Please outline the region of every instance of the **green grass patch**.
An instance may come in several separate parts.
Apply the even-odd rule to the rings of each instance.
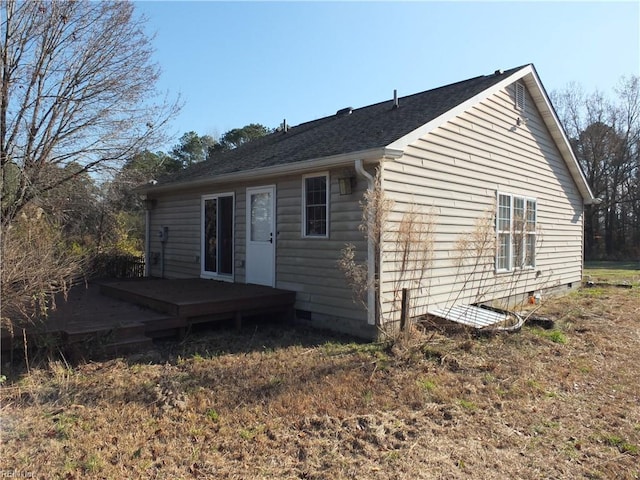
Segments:
[[[242,439],[246,441],[252,441],[257,436],[263,433],[265,429],[265,425],[259,425],[252,428],[246,429],[242,429],[239,434]]]
[[[419,379],[417,382],[418,386],[423,390],[427,392],[431,392],[436,389],[436,385],[434,381],[427,379]]]
[[[391,345],[387,342],[367,343],[360,343],[354,342],[346,343],[334,342],[330,341],[323,344],[324,353],[331,356],[334,355],[345,355],[357,353],[367,355],[378,356],[385,353]]]
[[[373,392],[370,390],[365,390],[363,393],[363,400],[366,405],[371,405],[373,401],[374,397]]]
[[[586,298],[596,298],[605,297],[609,292],[609,287],[603,287],[599,286],[597,287],[590,287],[582,289],[575,294],[579,297]]]
[[[220,417],[219,413],[214,409],[208,409],[206,413],[206,417],[210,420],[217,423],[219,421]]]
[[[640,262],[603,262],[585,262],[584,279],[588,281],[616,284],[623,284],[628,283],[636,286],[640,286]]]
[[[566,335],[562,332],[558,330],[552,330],[545,335],[548,339],[555,343],[563,344],[567,344],[567,339]]]
[[[539,392],[543,392],[544,390],[543,386],[536,380],[534,379],[530,379],[526,381],[527,388],[528,387],[532,390],[538,391]]]
[[[474,402],[463,399],[459,399],[458,403],[462,408],[469,411],[473,411],[477,410],[477,406]]]
[[[545,330],[537,327],[530,330],[535,335],[539,337],[547,339],[555,343],[562,344],[566,344],[568,340],[565,334],[561,331],[556,329],[550,330]]]
[[[95,454],[91,454],[84,460],[80,466],[85,473],[96,473],[101,471],[104,467],[104,463],[100,457]]]
[[[620,437],[616,435],[611,435],[604,437],[604,442],[609,445],[618,449],[620,453],[634,455],[634,456],[638,455],[639,451],[638,446],[630,443]]]

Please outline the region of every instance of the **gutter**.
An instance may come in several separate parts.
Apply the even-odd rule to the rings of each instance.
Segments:
[[[134,189],[140,194],[149,194],[164,193],[181,190],[192,189],[223,183],[247,181],[291,174],[305,173],[310,171],[350,165],[353,161],[362,160],[378,160],[385,157],[390,158],[397,158],[404,154],[402,150],[381,147],[350,153],[318,158],[285,164],[223,174],[215,174],[202,178],[163,185],[157,184],[146,184]]]
[[[376,293],[375,270],[375,247],[370,235],[367,235],[367,323],[370,325],[376,325]],[[367,180],[367,188],[372,191],[374,187],[374,179],[372,175],[367,172],[364,168],[362,159],[357,159],[355,162],[355,168],[356,172]],[[371,225],[368,225],[368,231],[371,232]],[[369,224],[373,221],[370,217],[368,220]]]

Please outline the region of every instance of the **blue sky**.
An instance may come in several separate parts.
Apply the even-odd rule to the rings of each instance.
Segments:
[[[588,92],[599,90],[610,94],[622,75],[640,75],[640,2],[265,2],[195,2],[137,1],[137,11],[146,15],[148,32],[154,35],[155,59],[163,71],[158,88],[181,97],[185,105],[169,131],[177,138],[188,130],[216,137],[233,128],[255,122],[276,128],[285,118],[290,126],[329,115],[344,107],[359,107],[392,98],[394,88],[403,96],[495,71],[533,62],[548,92],[561,89],[576,81]]]

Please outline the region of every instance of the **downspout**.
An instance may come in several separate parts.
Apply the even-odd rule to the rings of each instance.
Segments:
[[[367,323],[370,325],[376,325],[376,293],[375,270],[375,247],[370,235],[367,235],[367,282],[368,286],[367,291]],[[355,161],[355,168],[356,172],[367,180],[367,188],[372,191],[374,188],[374,177],[364,169],[362,158]],[[371,232],[371,225],[368,225],[368,231]],[[369,218],[367,222],[371,223],[373,219]]]
[[[161,240],[161,253],[160,262],[161,278],[164,279],[165,277],[165,242]]]

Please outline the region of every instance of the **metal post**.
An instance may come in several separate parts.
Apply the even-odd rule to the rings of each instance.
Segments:
[[[400,328],[402,332],[407,331],[410,320],[409,305],[410,296],[409,292],[407,288],[403,288],[402,291],[401,315],[400,320]]]

